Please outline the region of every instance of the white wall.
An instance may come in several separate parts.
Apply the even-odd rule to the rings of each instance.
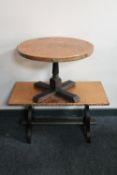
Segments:
[[[95,45],[95,50],[93,55],[87,59],[79,61],[68,63],[60,63],[60,74],[64,80],[70,79],[77,80],[101,80],[105,88],[110,101],[110,108],[115,108],[117,105],[117,78],[116,80],[117,71],[116,67],[117,61],[117,0],[101,0],[103,1],[95,0],[30,0],[0,0],[0,107],[2,108],[7,107],[7,100],[13,86],[16,81],[26,81],[47,80],[51,73],[51,64],[47,63],[30,61],[24,58],[22,58],[16,53],[15,49],[18,44],[24,40],[32,38],[42,37],[49,36],[65,36],[76,37],[88,40]]]

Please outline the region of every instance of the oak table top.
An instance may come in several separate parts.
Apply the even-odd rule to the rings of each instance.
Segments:
[[[19,54],[28,59],[39,61],[48,62],[62,62],[73,61],[85,58],[91,55],[93,51],[93,45],[87,41],[79,39],[74,38],[62,37],[47,37],[43,38],[40,38],[28,40],[23,42],[19,45],[18,44],[17,50],[19,53]]]

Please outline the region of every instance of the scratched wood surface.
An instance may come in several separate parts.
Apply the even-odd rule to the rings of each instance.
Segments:
[[[76,83],[76,86],[69,89],[69,92],[75,93],[75,94],[79,95],[80,99],[80,101],[76,103],[72,103],[65,100],[59,97],[57,97],[54,95],[50,98],[49,98],[44,101],[40,103],[35,103],[32,101],[32,97],[37,94],[42,92],[41,90],[37,89],[33,86],[33,82],[17,82],[14,86],[12,90],[11,94],[8,101],[8,105],[12,105],[16,106],[25,105],[23,106],[30,105],[37,105],[42,106],[40,105],[47,106],[74,106],[87,105],[85,104],[92,105],[109,105],[109,102],[103,87],[102,83],[98,81],[92,82],[86,82],[80,81]]]
[[[93,51],[93,45],[87,41],[79,39],[74,38],[60,37],[49,37],[45,38],[40,38],[28,40],[23,42],[17,46],[17,50],[19,54],[28,59],[39,61],[50,62],[62,62],[73,61],[85,58],[91,55]]]

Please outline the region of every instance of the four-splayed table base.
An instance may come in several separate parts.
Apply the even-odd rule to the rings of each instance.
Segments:
[[[78,95],[71,93],[65,90],[72,88],[71,87],[75,87],[75,82],[74,82],[70,80],[67,81],[62,83],[62,81],[60,77],[59,76],[59,67],[58,63],[53,63],[53,72],[52,70],[53,75],[51,79],[50,80],[50,84],[48,85],[47,83],[40,81],[35,83],[34,85],[35,87],[43,90],[43,91],[45,91],[40,94],[33,97],[33,101],[36,102],[34,103],[41,102],[49,97],[50,97],[54,94],[61,97],[66,99],[67,101],[72,102],[78,102],[80,98],[79,97]]]

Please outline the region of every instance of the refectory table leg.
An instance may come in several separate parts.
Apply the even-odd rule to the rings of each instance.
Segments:
[[[28,106],[26,120],[26,137],[27,143],[31,144],[29,143],[31,143],[32,131],[32,106]]]
[[[86,139],[86,140],[89,144],[91,142],[91,138],[90,125],[90,121],[91,119],[90,118],[89,105],[85,105],[84,114],[84,119],[83,117],[84,125],[84,132]]]

